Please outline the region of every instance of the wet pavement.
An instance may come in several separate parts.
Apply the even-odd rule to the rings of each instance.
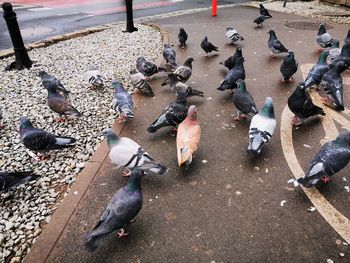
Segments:
[[[294,175],[287,164],[281,143],[281,116],[289,96],[293,91],[296,84],[281,84],[279,68],[284,56],[274,59],[270,58],[267,46],[268,29],[273,28],[284,45],[295,52],[299,65],[316,62],[318,57],[316,53],[315,30],[302,30],[285,27],[285,22],[310,21],[305,18],[272,12],[273,18],[265,21],[263,28],[255,28],[252,22],[258,12],[257,8],[235,7],[220,9],[218,17],[210,17],[209,11],[153,21],[167,30],[176,49],[178,63],[182,63],[188,57],[194,57],[193,74],[188,83],[205,92],[205,98],[190,98],[188,103],[197,105],[202,131],[202,139],[196,156],[188,172],[177,168],[175,134],[165,128],[154,134],[147,134],[146,129],[170,101],[176,99],[169,89],[160,86],[161,79],[150,82],[157,95],[153,98],[143,97],[138,105],[135,118],[123,129],[122,134],[135,140],[155,158],[167,165],[171,170],[163,176],[150,174],[142,179],[144,205],[135,222],[126,228],[129,234],[125,239],[119,239],[116,234],[111,234],[93,254],[84,250],[84,235],[93,228],[112,196],[127,181],[113,167],[107,158],[98,173],[51,253],[48,262],[270,262],[324,262],[328,259],[338,262],[349,262],[350,247],[341,243],[346,241],[333,228],[318,211],[308,211],[312,204],[301,188],[294,188],[286,183]],[[250,158],[246,153],[250,119],[238,123],[231,120],[236,112],[229,93],[216,90],[227,71],[220,63],[235,51],[235,46],[226,43],[225,28],[232,25],[246,38],[241,44],[245,60],[247,90],[251,92],[259,108],[263,105],[266,96],[271,96],[274,100],[277,125],[273,138],[257,158]],[[293,130],[293,140],[297,159],[304,170],[320,146],[325,134],[320,118],[314,118],[304,126]],[[328,202],[346,217],[350,217],[349,203],[350,195],[344,188],[350,181],[348,166],[333,178],[330,183],[318,189]],[[219,48],[220,52],[207,58],[199,46],[204,35]],[[183,50],[176,45],[176,35],[181,25],[189,32],[188,47]],[[330,32],[334,38],[343,40],[348,29],[334,24]],[[350,100],[347,83],[344,90],[346,107]],[[302,74],[299,69],[294,78],[297,83],[302,80]],[[290,129],[289,122],[283,121],[284,128]],[[349,120],[348,113],[340,114]],[[337,222],[345,226],[349,222]],[[344,124],[336,123],[340,129]]]

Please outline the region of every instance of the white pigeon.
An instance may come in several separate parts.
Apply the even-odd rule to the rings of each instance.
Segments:
[[[240,40],[244,40],[244,38],[232,27],[227,27],[226,36],[232,43],[238,42],[236,41]]]
[[[106,137],[110,152],[109,153],[109,157],[113,163],[119,167],[123,167],[127,169],[123,173],[124,176],[129,176],[130,172],[128,168],[137,168],[145,170],[149,170],[160,175],[165,173],[168,168],[160,164],[149,155],[141,146],[131,139],[126,137],[119,138],[112,129],[109,128],[102,131],[102,135]]]
[[[271,97],[267,97],[265,103],[259,113],[255,115],[252,119],[249,130],[249,142],[248,151],[255,155],[259,154],[262,148],[271,138],[274,132],[276,126],[276,122],[274,112],[273,102]]]
[[[104,82],[102,76],[100,72],[95,65],[90,65],[89,68],[89,70],[85,73],[87,81],[93,86],[91,87],[96,87],[100,88],[104,86]]]

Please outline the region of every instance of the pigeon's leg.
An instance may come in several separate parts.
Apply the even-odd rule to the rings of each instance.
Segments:
[[[122,173],[122,174],[124,177],[128,177],[132,174],[131,173],[129,169],[125,169]]]
[[[245,118],[245,115],[243,114],[238,110],[237,111],[237,116],[232,119],[235,121],[239,121]]]
[[[125,122],[127,118],[125,115],[121,114],[120,114],[117,119],[119,123]]]
[[[319,53],[320,53],[324,51],[326,49],[322,48],[319,48],[315,50]]]
[[[327,176],[324,176],[320,179],[324,182],[322,183],[326,183],[332,180]]]
[[[128,232],[127,234],[123,228],[121,228],[119,232],[117,232],[118,237],[120,238],[124,237],[128,235]]]
[[[65,122],[66,121],[66,117],[60,117],[54,120],[57,122]]]
[[[33,152],[29,150],[26,150],[27,154],[33,159],[36,161],[40,161],[40,158]]]
[[[294,83],[294,80],[291,76],[288,80],[289,83]]]
[[[177,127],[173,127],[172,132],[178,133],[177,132]]]
[[[272,58],[275,58],[276,57],[274,53],[271,51],[270,50],[270,54]]]
[[[38,153],[37,155],[40,161],[41,159],[41,161],[44,160],[51,158],[50,157],[50,155],[42,153]]]
[[[299,126],[303,124],[303,120],[298,117],[295,115],[292,119],[291,125],[292,124],[294,126]]]

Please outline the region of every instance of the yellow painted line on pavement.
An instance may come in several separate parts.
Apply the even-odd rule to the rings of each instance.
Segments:
[[[341,213],[333,206],[328,201],[316,188],[306,188],[302,187],[303,190],[318,211],[337,233],[348,243],[350,243],[350,220]],[[294,115],[289,109],[287,104],[282,113],[281,122],[281,142],[284,155],[290,169],[296,179],[297,179],[305,174],[297,158],[294,148],[292,134],[293,127],[291,124],[291,119]],[[321,117],[321,121],[325,131],[325,137],[322,142],[328,141],[333,139],[338,135],[338,131],[335,125],[334,121],[338,122],[348,129],[350,130],[350,121],[345,118],[330,108],[323,106],[326,116]],[[305,64],[300,66],[304,80],[313,64]],[[320,105],[322,104],[316,91],[310,93],[315,104]]]

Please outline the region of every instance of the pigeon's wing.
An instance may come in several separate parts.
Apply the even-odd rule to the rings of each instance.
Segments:
[[[56,143],[56,137],[53,135],[49,133],[39,129],[33,129],[32,131],[26,132],[22,138],[22,141],[25,146],[31,150],[35,151],[39,151],[48,150]]]
[[[124,137],[121,138],[120,138],[117,144],[112,148],[110,150],[109,156],[112,162],[118,166],[121,166],[131,168],[138,166],[142,164],[142,160],[139,161],[133,156],[136,155],[140,149],[142,150],[141,146],[139,145],[134,141],[128,138]]]
[[[4,172],[0,171],[0,193],[4,192],[5,191],[10,188],[15,187],[19,185],[27,183],[34,180],[38,179],[40,176],[35,175],[32,171],[24,172]]]
[[[330,34],[329,33],[325,33],[316,37],[318,38],[316,39],[318,43],[321,47],[327,47],[331,45],[332,45],[332,38]]]
[[[165,112],[167,123],[171,125],[171,126],[175,126],[179,124],[185,119],[187,115],[188,107],[185,105],[177,103],[172,103],[170,108],[169,110]]]
[[[236,91],[234,95],[233,100],[234,104],[238,110],[245,114],[251,113],[255,111],[256,113],[255,103],[250,93],[248,92],[240,92]],[[252,109],[254,108],[255,110]]]
[[[67,99],[62,96],[58,95],[59,96],[49,97],[48,100],[48,106],[54,111],[60,114],[73,115],[80,116],[81,114],[69,103]]]
[[[187,81],[190,77],[192,73],[192,71],[189,67],[183,66],[178,67],[173,73],[173,74],[177,75],[176,76],[179,81],[183,82]]]
[[[274,130],[276,126],[276,120],[274,119],[267,118],[258,114],[252,118],[252,119],[249,130],[249,144],[248,149],[251,150],[257,151],[259,152],[264,145],[270,140],[274,132]]]
[[[118,93],[120,92],[116,93],[115,92],[114,97],[112,103],[119,114],[125,114],[130,118],[134,117],[134,106],[132,98],[132,96],[127,92]]]
[[[177,147],[177,151],[178,161],[179,165],[180,165],[187,161],[192,159],[192,154],[197,150],[200,140],[201,133],[201,129],[199,124],[190,126],[185,124],[186,123],[181,123],[178,129],[176,141]]]
[[[283,44],[277,39],[276,38],[273,42],[273,48],[279,51],[284,50],[285,48]]]

